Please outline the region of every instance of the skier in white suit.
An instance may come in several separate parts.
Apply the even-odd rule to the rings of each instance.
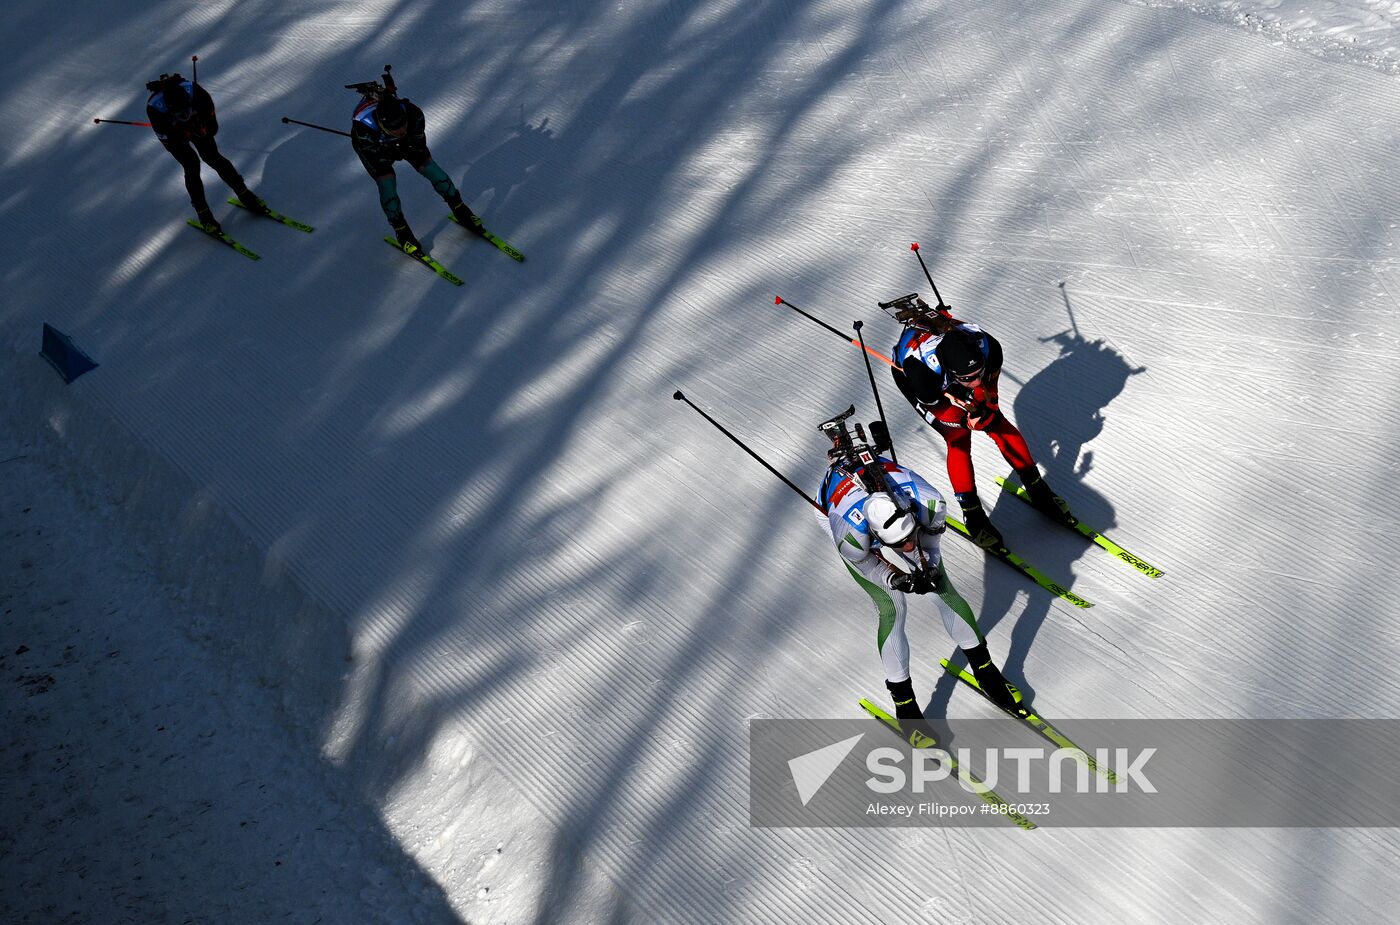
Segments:
[[[905,627],[908,594],[931,595],[949,635],[963,651],[980,686],[1000,705],[1016,713],[1022,710],[992,658],[970,607],[953,586],[940,559],[945,503],[940,493],[917,473],[876,454],[889,446],[888,434],[881,421],[872,423],[873,443],[867,442],[862,426],[855,424],[858,440],[853,440],[844,422],[853,409],[819,426],[834,444],[827,454],[830,463],[817,496],[823,512],[816,514],[827,528],[850,575],[874,601],[879,616],[877,642],[898,719],[922,719],[910,678],[910,653]]]

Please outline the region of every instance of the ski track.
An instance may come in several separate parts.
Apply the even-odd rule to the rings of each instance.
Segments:
[[[77,4],[103,42],[5,44],[14,91],[0,105],[7,171],[30,179],[0,199],[8,252],[0,339],[29,355],[42,318],[73,334],[103,365],[68,390],[156,452],[215,501],[279,571],[347,622],[353,661],[313,748],[347,773],[464,920],[809,921],[1188,921],[1199,906],[1236,922],[1384,921],[1381,883],[1397,884],[1395,836],[1385,831],[1155,830],[766,830],[747,827],[746,719],[754,715],[851,716],[857,696],[881,693],[870,607],[844,576],[805,506],[669,394],[677,386],[809,491],[823,464],[815,423],[855,399],[863,421],[875,416],[858,352],[772,300],[777,293],[842,329],[864,317],[868,344],[887,352],[896,333],[873,302],[927,286],[907,246],[919,239],[945,299],[1002,339],[1008,357],[1003,400],[1057,486],[1083,517],[1168,572],[1152,583],[995,493],[1001,462],[987,440],[975,444],[983,494],[1018,550],[1098,605],[1078,613],[951,538],[945,548],[958,585],[1050,716],[1387,716],[1400,709],[1400,692],[1373,682],[1397,657],[1393,573],[1398,505],[1380,477],[1394,471],[1400,344],[1395,216],[1400,96],[1384,74],[1306,56],[1182,12],[1119,3],[939,5],[655,2],[622,12],[568,2],[547,13],[502,0],[401,10],[328,1],[296,17],[264,2],[208,5],[164,23],[158,9],[123,19],[95,4]],[[401,170],[405,211],[437,258],[468,281],[459,292],[384,249],[373,189],[341,140],[277,123],[282,114],[339,127],[354,101],[339,84],[371,76],[389,59],[405,92],[427,108],[434,153],[491,225],[529,255],[521,266],[455,230],[422,180]],[[272,205],[318,227],[312,237],[232,213],[226,227],[265,258],[255,265],[172,225],[187,206],[176,169],[145,131],[89,122],[138,112],[145,69],[174,69],[188,45],[220,106],[222,147]],[[489,819],[521,836],[511,893],[484,900],[455,850],[463,795],[521,810]],[[915,688],[955,716],[978,712],[933,669],[951,647],[936,620],[914,607]],[[881,384],[902,457],[945,486],[940,441],[908,413],[886,375]],[[1319,400],[1299,370],[1323,356],[1337,374],[1334,400]],[[129,59],[136,46],[176,49],[164,64]],[[29,9],[19,25],[53,30],[48,10]],[[35,76],[49,57],[62,63],[58,87]],[[338,680],[345,665],[306,666]],[[211,202],[225,192],[206,169]]]

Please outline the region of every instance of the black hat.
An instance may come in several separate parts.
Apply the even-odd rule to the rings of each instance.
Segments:
[[[408,120],[408,116],[404,103],[395,96],[386,96],[378,102],[375,112],[376,120],[381,128],[387,131],[396,131],[406,126]]]
[[[985,365],[985,359],[981,349],[980,338],[969,332],[957,329],[945,335],[939,342],[935,350],[940,367],[948,374],[957,379],[972,380],[981,373]]]

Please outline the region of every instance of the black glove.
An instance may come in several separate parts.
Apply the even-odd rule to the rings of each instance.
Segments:
[[[945,394],[951,403],[965,411],[971,411],[976,408],[976,400],[973,390],[964,385],[955,382],[949,384],[945,390]]]
[[[922,594],[932,593],[935,589],[936,577],[921,571],[914,573],[896,573],[891,580],[891,589],[907,593]]]

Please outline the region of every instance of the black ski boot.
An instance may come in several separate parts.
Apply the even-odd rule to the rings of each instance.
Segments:
[[[1033,505],[1047,516],[1072,527],[1079,521],[1070,513],[1068,504],[1055,493],[1035,468],[1019,471],[1017,474]]]
[[[466,205],[458,194],[454,199],[448,201],[452,214],[459,224],[468,230],[484,236],[484,227],[480,218]]]
[[[970,536],[976,545],[985,549],[999,549],[1005,546],[1003,538],[997,529],[993,527],[975,492],[956,495],[963,512],[964,522]]]
[[[214,217],[210,208],[207,205],[196,210],[196,217],[202,228],[207,233],[216,235],[222,233],[222,229],[220,224]]]
[[[896,682],[885,681],[895,706],[895,714],[909,743],[915,747],[928,747],[934,744],[934,739],[915,697],[911,679]]]
[[[235,194],[244,207],[254,214],[266,215],[269,211],[264,201],[259,198],[249,189],[246,186],[241,189],[235,190]]]
[[[406,252],[412,254],[426,252],[405,221],[395,225],[391,225],[401,248]]]
[[[1006,680],[999,669],[993,662],[985,642],[981,642],[975,649],[964,650],[972,672],[982,690],[999,706],[1015,715],[1023,717],[1029,714],[1028,710],[1021,705],[1020,691]]]

